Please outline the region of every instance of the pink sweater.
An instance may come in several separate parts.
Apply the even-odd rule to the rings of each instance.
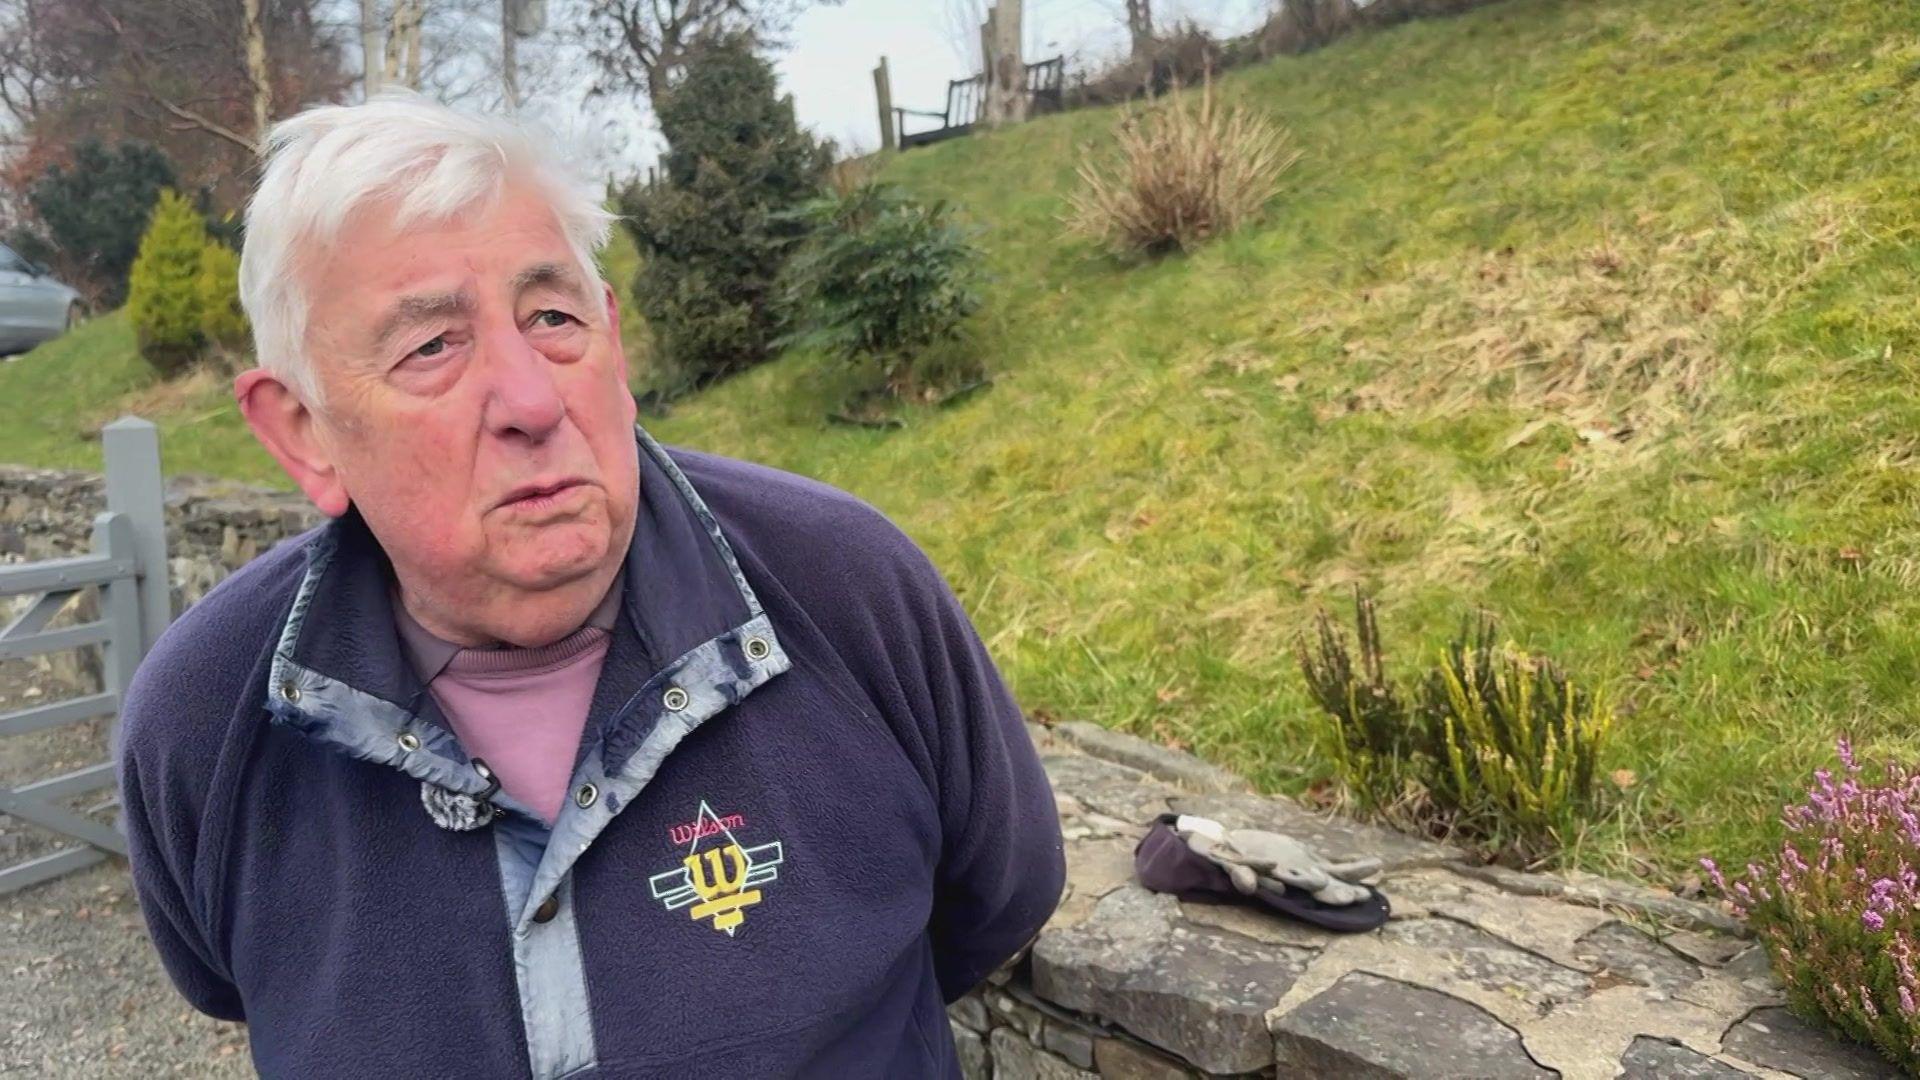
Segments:
[[[503,790],[552,824],[568,794],[569,780],[610,638],[605,630],[587,626],[555,644],[535,649],[461,650],[429,687],[468,754],[485,760],[497,775]]]
[[[584,627],[557,642],[538,648],[463,648],[434,635],[408,613],[396,594],[393,605],[396,627],[409,661],[425,682],[469,757],[485,759],[506,793],[536,812],[551,826],[565,799],[589,710],[617,617],[622,572]]]

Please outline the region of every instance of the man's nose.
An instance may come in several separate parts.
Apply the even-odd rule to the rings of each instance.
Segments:
[[[561,423],[565,415],[565,405],[555,378],[552,362],[529,344],[516,325],[510,325],[488,335],[488,368],[491,376],[485,420],[491,433],[511,438],[521,438],[537,443],[545,440]]]

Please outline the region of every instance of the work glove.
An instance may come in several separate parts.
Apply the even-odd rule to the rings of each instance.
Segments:
[[[1196,852],[1225,870],[1238,892],[1252,896],[1262,883],[1272,887],[1287,886],[1307,892],[1322,903],[1339,906],[1350,905],[1368,899],[1372,891],[1355,882],[1380,870],[1381,860],[1369,857],[1329,863],[1306,845],[1281,833],[1254,829],[1228,829],[1210,818],[1179,814],[1174,823],[1175,832]]]

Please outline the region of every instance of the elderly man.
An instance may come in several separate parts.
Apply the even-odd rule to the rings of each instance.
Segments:
[[[124,710],[121,780],[139,898],[166,968],[194,1007],[249,1024],[255,1065],[274,1077],[957,1076],[958,1064],[944,1008],[1033,939],[1063,889],[1063,852],[1050,790],[1016,708],[960,605],[923,554],[873,508],[829,486],[760,466],[660,445],[636,427],[614,297],[592,263],[610,225],[597,194],[519,127],[409,98],[308,111],[280,125],[248,217],[241,286],[263,367],[236,380],[238,404],[258,438],[331,523],[249,564],[180,619],[145,662]]]

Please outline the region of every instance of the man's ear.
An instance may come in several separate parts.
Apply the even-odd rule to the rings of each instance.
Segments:
[[[603,282],[602,286],[606,316],[611,340],[617,360],[617,371],[621,386],[625,388],[631,388],[631,378],[620,330],[620,316],[618,298],[611,285]],[[638,418],[629,416],[630,423]]]
[[[335,464],[317,430],[317,417],[293,390],[268,371],[256,368],[237,376],[234,386],[236,399],[253,434],[320,511],[334,518],[346,514],[350,501]]]

